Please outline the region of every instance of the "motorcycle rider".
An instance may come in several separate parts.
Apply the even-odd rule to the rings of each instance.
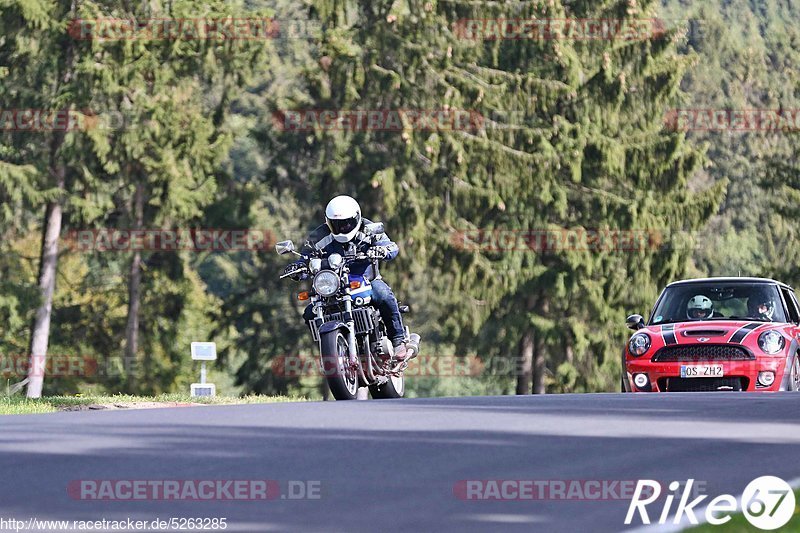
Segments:
[[[390,261],[398,255],[399,247],[384,233],[379,235],[374,243],[362,231],[363,227],[372,221],[362,217],[359,203],[351,196],[341,195],[333,198],[327,205],[325,211],[326,223],[319,226],[312,231],[300,251],[304,255],[317,251],[324,251],[327,256],[334,252],[344,256],[347,250],[365,252],[369,259],[350,263],[350,273],[370,280],[372,293],[371,303],[378,309],[386,326],[388,336],[394,347],[394,358],[399,361],[404,361],[408,354],[404,336],[405,332],[397,300],[388,284],[381,279],[375,279],[380,274],[373,269],[372,259]],[[313,307],[310,303],[304,310],[303,316],[307,323],[314,319]],[[283,273],[288,274],[304,264],[296,262],[287,266]],[[309,276],[305,273],[289,276],[298,281]]]

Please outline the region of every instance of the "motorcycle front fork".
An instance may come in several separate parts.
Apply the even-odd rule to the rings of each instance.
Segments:
[[[354,319],[352,315],[352,299],[348,294],[344,300],[345,306],[345,312],[351,319],[347,321],[348,331],[349,329],[348,343],[351,365],[358,365],[358,358]]]

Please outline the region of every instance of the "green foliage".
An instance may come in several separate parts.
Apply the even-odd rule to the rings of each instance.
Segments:
[[[633,253],[562,250],[552,254],[518,250],[497,253],[465,250],[452,240],[454,230],[618,229],[669,232],[697,230],[716,208],[723,184],[690,196],[686,184],[702,160],[699,151],[685,143],[681,134],[662,130],[663,109],[675,102],[679,84],[691,58],[678,56],[674,45],[665,40],[579,42],[566,40],[468,41],[452,31],[454,20],[528,17],[577,18],[646,17],[656,10],[650,3],[630,10],[626,1],[607,5],[546,3],[504,7],[496,4],[406,2],[401,8],[356,1],[320,10],[327,28],[321,48],[329,59],[329,68],[315,71],[316,107],[339,109],[439,109],[474,110],[487,119],[483,128],[463,131],[405,129],[401,135],[377,131],[319,131],[307,137],[323,160],[338,162],[321,169],[319,190],[353,192],[403,237],[402,245],[414,247],[413,259],[400,259],[398,286],[423,310],[423,337],[452,342],[458,352],[479,345],[487,355],[517,357],[523,332],[533,331],[537,350],[569,388],[594,390],[612,387],[613,373],[600,369],[613,367],[625,333],[614,327],[628,309],[647,306],[663,283],[682,273],[687,252],[670,246]],[[451,289],[413,291],[429,283]],[[569,368],[578,368],[579,378],[569,378]],[[568,366],[558,366],[567,353]]]
[[[67,33],[72,2],[8,0],[0,5],[0,101],[10,108],[74,109],[86,125],[121,116],[125,126],[67,132],[53,155],[55,133],[0,132],[0,350],[22,352],[37,299],[36,276],[44,204],[57,198],[63,202],[65,231],[88,228],[249,228],[298,242],[322,220],[322,207],[335,193],[357,196],[368,219],[384,221],[402,255],[382,271],[402,300],[414,308],[407,322],[422,335],[424,355],[443,359],[477,356],[485,369],[476,375],[409,378],[409,395],[509,394],[518,391],[584,392],[616,389],[626,314],[646,311],[665,283],[690,274],[771,274],[798,280],[794,199],[800,198],[800,171],[794,162],[796,139],[788,135],[668,131],[662,123],[666,111],[676,108],[796,107],[797,14],[777,0],[686,3],[675,1],[540,1],[522,2],[317,0],[128,2],[89,0],[78,1],[76,17],[163,18],[276,17],[321,29],[311,37],[256,40],[73,40]],[[230,252],[144,252],[141,257],[140,348],[135,368],[94,379],[48,380],[49,392],[134,390],[150,394],[185,390],[197,372],[187,356],[191,340],[216,340],[221,353],[214,379],[230,391],[319,395],[319,378],[282,376],[274,366],[281,356],[313,356],[315,348],[300,317],[303,306],[292,295],[301,288],[277,279],[285,261],[267,249]],[[62,247],[50,340],[52,352],[87,355],[114,366],[123,354],[130,304],[132,252],[88,252]],[[455,23],[462,19],[536,18],[699,20],[687,35],[677,31],[638,40],[465,40]],[[400,131],[318,128],[312,131],[285,131],[275,125],[275,112],[294,109],[470,111],[478,121],[470,128],[417,128],[406,119]],[[491,231],[637,231],[651,238],[641,249],[496,250],[464,247],[458,232]],[[53,186],[53,158],[66,163],[67,182],[63,192]],[[527,356],[539,363],[530,376],[518,372]],[[141,217],[137,213],[136,188],[143,191]]]
[[[702,187],[711,182],[729,181],[728,192],[715,216],[696,238],[701,244],[693,255],[693,272],[705,275],[730,275],[777,276],[788,282],[798,279],[791,271],[797,259],[793,245],[795,238],[791,223],[779,220],[776,211],[793,202],[789,189],[792,180],[784,170],[796,157],[796,132],[729,132],[713,131],[691,131],[686,135],[693,144],[707,146],[708,166],[694,176],[690,186]],[[689,19],[680,25],[685,31],[680,46],[697,54],[700,59],[687,73],[682,84],[682,108],[719,109],[798,109],[798,71],[793,68],[800,45],[800,34],[797,29],[798,13],[782,2],[775,1],[753,2],[742,0],[720,3],[705,2],[694,4],[688,10],[682,2],[667,0],[663,11],[666,18]]]

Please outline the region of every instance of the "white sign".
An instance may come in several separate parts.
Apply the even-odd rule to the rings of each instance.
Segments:
[[[217,359],[216,346],[215,342],[191,342],[191,355],[193,360],[212,361]]]
[[[214,384],[208,383],[194,383],[190,385],[191,397],[212,397],[216,396],[216,389]]]

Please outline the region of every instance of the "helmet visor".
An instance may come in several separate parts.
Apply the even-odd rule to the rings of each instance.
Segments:
[[[351,232],[356,229],[359,222],[358,217],[351,217],[353,218],[341,219],[328,219],[329,228],[333,234],[346,234]]]

